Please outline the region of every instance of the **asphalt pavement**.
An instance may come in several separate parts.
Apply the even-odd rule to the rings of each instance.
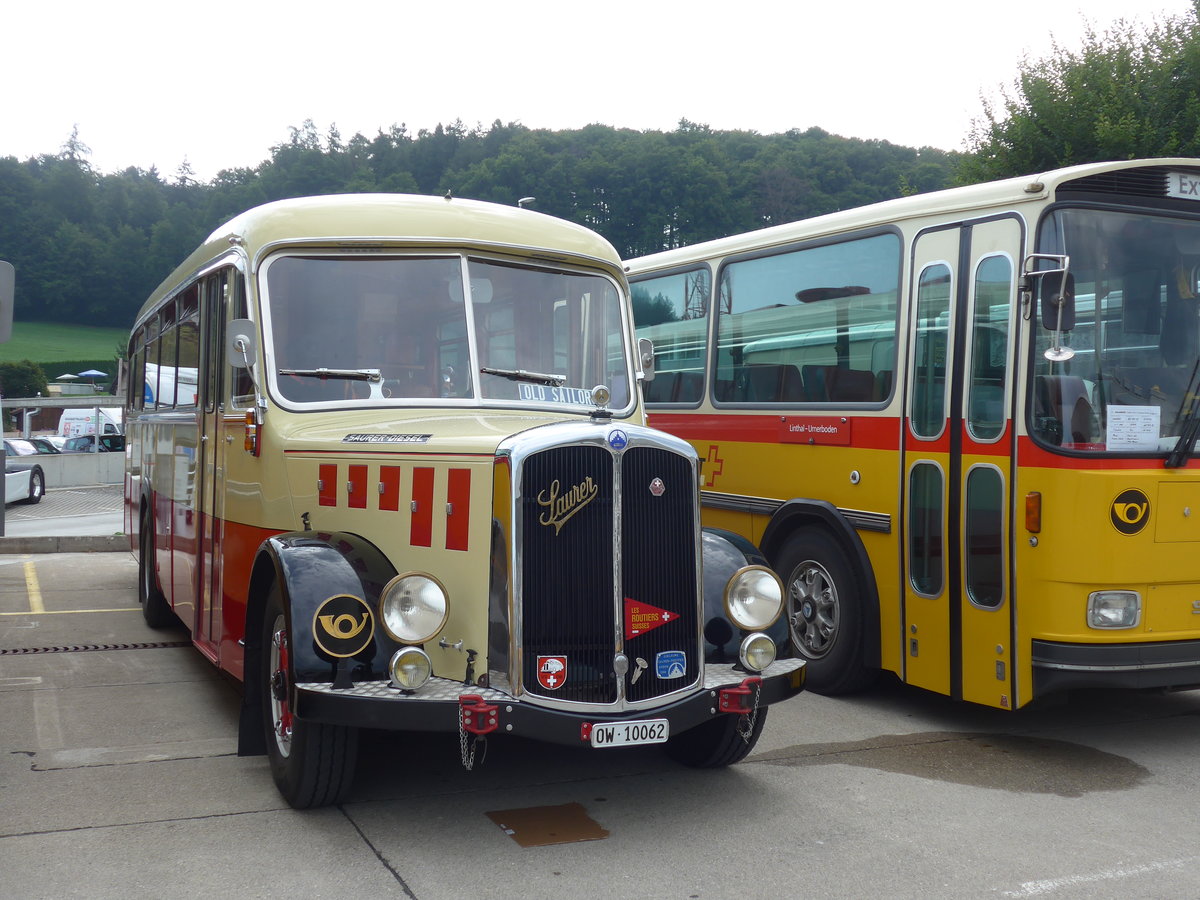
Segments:
[[[49,489],[38,504],[11,503],[4,510],[4,528],[0,543],[0,553],[39,553],[117,551],[129,549],[128,539],[124,532],[123,501],[123,486],[117,483]]]

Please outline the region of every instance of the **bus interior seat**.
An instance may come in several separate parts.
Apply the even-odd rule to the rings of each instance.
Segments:
[[[827,368],[825,378],[829,399],[833,401],[850,402],[869,402],[875,399],[875,374],[869,370],[851,369],[832,366]]]
[[[825,402],[829,399],[826,390],[825,374],[828,367],[823,365],[806,364],[801,367],[801,373],[803,389],[803,399],[808,401]]]
[[[742,374],[745,386],[745,393],[743,399],[751,401],[770,402],[795,402],[804,399],[800,371],[792,364],[750,364],[743,367]]]
[[[876,372],[875,377],[874,400],[879,401],[883,401],[888,399],[891,394],[893,374],[892,370],[885,369]]]
[[[646,402],[670,402],[676,399],[681,372],[656,372],[654,379],[643,384],[644,392],[644,398]]]
[[[680,402],[698,402],[703,398],[704,377],[701,372],[680,372],[674,399]]]

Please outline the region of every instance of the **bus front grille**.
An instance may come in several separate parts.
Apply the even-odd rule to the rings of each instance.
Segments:
[[[697,596],[694,470],[688,457],[654,446],[630,446],[620,453],[596,444],[559,446],[532,454],[524,460],[517,497],[520,540],[519,625],[522,691],[557,701],[592,705],[642,702],[687,687],[701,675]],[[620,676],[614,661],[621,652],[629,659],[628,670]]]

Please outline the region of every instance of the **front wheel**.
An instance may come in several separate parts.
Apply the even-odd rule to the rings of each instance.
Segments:
[[[786,614],[792,647],[797,655],[806,660],[806,687],[814,692],[829,695],[850,693],[868,687],[878,672],[866,664],[863,640],[869,625],[857,582],[844,552],[827,531],[804,527],[789,537],[778,555],[775,567],[783,582],[786,596]]]
[[[341,802],[352,784],[357,757],[358,729],[310,722],[296,718],[291,711],[291,641],[283,609],[279,586],[275,583],[268,598],[264,620],[262,666],[258,681],[262,697],[267,753],[273,777],[280,792],[292,807],[300,809],[316,807]]]
[[[728,714],[722,714],[701,725],[670,738],[666,745],[666,754],[675,761],[694,768],[720,768],[738,763],[752,751],[762,732],[768,712],[767,707],[756,708],[751,717]]]

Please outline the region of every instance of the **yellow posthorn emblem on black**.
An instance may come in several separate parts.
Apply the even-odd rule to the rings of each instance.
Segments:
[[[1150,506],[1148,498],[1141,490],[1131,489],[1123,492],[1113,501],[1110,511],[1110,518],[1113,525],[1121,534],[1131,535],[1140,532],[1148,521],[1150,513]]]
[[[349,595],[336,595],[325,600],[314,613],[313,626],[314,639],[320,649],[330,656],[336,658],[347,658],[357,655],[370,645],[374,632],[374,620],[369,607],[363,599]]]

